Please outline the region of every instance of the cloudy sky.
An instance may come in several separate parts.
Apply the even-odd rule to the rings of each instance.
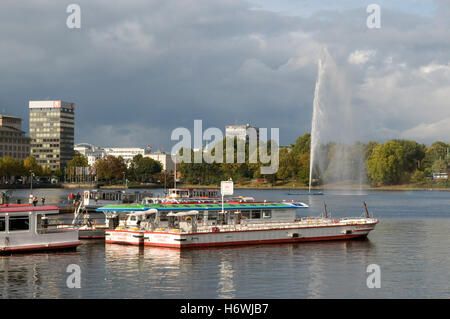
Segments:
[[[148,1],[126,0],[112,2],[107,0],[69,1],[53,0],[1,0],[0,8],[0,111],[24,118],[24,130],[28,131],[28,101],[59,99],[76,103],[76,124],[75,143],[86,142],[101,146],[133,146],[171,149],[177,142],[169,140],[172,130],[178,127],[192,128],[194,119],[202,119],[204,128],[249,123],[257,127],[280,128],[280,144],[290,144],[298,136],[310,131],[314,94],[318,71],[317,64],[322,51],[326,47],[346,81],[351,93],[352,121],[358,139],[382,141],[393,138],[409,138],[428,144],[436,140],[450,141],[450,2],[445,0],[372,0],[368,1],[296,0],[160,0]],[[372,3],[379,4],[381,9],[381,29],[368,29],[366,22],[368,15],[365,8]],[[68,29],[66,7],[72,3],[80,4],[81,12],[81,29]],[[336,118],[337,125],[345,125],[347,119]]]

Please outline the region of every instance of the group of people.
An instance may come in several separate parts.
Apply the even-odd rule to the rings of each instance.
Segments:
[[[81,201],[82,197],[80,193],[79,192],[76,194],[70,193],[68,197],[69,202],[72,201],[74,205],[79,202]]]
[[[29,200],[29,204],[35,206],[37,206],[38,202],[38,198],[35,195],[31,194],[30,193]],[[41,198],[42,205],[46,204],[45,203],[45,198],[44,196],[42,197]]]

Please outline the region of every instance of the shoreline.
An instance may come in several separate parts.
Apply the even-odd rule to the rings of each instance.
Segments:
[[[362,187],[354,185],[335,185],[315,186],[310,189],[313,191],[390,191],[450,191],[450,187],[431,187],[408,185],[398,185],[374,187],[366,185],[362,186]],[[66,183],[61,185],[33,185],[33,189],[105,189],[103,190],[126,189],[130,190],[137,189],[154,189],[165,188],[161,185],[157,185],[153,184],[149,185],[137,185],[126,187],[123,185],[102,185],[102,186],[87,184],[72,184]],[[257,185],[235,184],[233,189],[265,190],[288,190],[295,191],[297,190],[308,191],[310,187],[306,186],[268,185],[267,184]],[[209,188],[216,189],[220,189],[220,186],[216,185],[203,185],[181,184],[181,183],[176,186],[179,188],[201,188],[205,189]],[[11,190],[27,189],[29,187],[10,187],[12,188],[1,187],[2,191]],[[166,188],[171,188],[170,186]]]
[[[386,186],[374,187],[366,185],[362,187],[353,185],[335,185],[315,186],[311,188],[311,191],[450,191],[450,187],[434,187],[416,186],[407,184],[405,185],[398,185]],[[301,186],[273,185],[275,186],[267,185],[247,185],[235,184],[234,189],[268,190],[299,190],[308,191],[310,187],[306,186]],[[180,188],[213,188],[220,189],[220,186],[212,185],[202,185],[180,184]]]

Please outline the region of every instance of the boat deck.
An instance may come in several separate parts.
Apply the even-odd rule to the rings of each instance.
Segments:
[[[360,226],[372,226],[378,223],[378,220],[373,218],[367,219],[366,218],[358,219],[353,218],[336,220],[331,219],[313,218],[302,218],[298,220],[282,222],[278,221],[261,223],[248,223],[225,225],[203,225],[199,224],[193,232],[191,229],[160,227],[150,232],[155,233],[187,234],[198,233],[232,232],[234,232],[279,229],[293,229],[308,228],[331,227]],[[123,228],[119,227],[115,230],[122,231],[146,232],[137,228]]]

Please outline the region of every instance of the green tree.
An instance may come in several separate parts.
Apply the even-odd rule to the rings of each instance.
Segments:
[[[311,134],[307,133],[306,133],[296,139],[295,143],[291,146],[293,155],[296,156],[300,154],[310,153],[311,145]]]
[[[104,179],[109,182],[116,181],[123,179],[124,174],[127,169],[125,162],[122,157],[115,157],[110,155],[105,158],[97,160],[94,165],[96,169],[98,179]]]
[[[426,146],[423,144],[418,144],[417,142],[408,140],[398,140],[391,140],[400,145],[403,149],[404,167],[402,168],[405,173],[412,172],[419,167],[420,162],[424,159],[425,155]]]
[[[373,151],[367,163],[368,175],[371,182],[380,185],[391,185],[400,182],[403,173],[402,169],[404,166],[404,151],[402,146],[392,140],[377,146]]]
[[[418,169],[416,170],[415,170],[411,176],[410,182],[417,185],[425,185],[428,181],[425,172],[422,171]]]
[[[33,171],[36,176],[42,176],[43,170],[43,168],[38,164],[36,160],[33,156],[29,156],[24,160],[23,164],[26,171],[26,174],[24,175],[29,175],[29,171]]]
[[[133,158],[129,171],[129,175],[133,177],[136,181],[142,181],[140,182],[148,181],[153,175],[162,172],[162,164],[159,162],[147,157],[143,157],[139,154]]]
[[[427,148],[425,152],[425,156],[423,160],[423,169],[429,168],[431,169],[433,164],[437,160],[447,160],[447,151],[449,147],[449,145],[443,142],[438,141],[438,142],[433,143],[430,147]]]
[[[310,154],[308,153],[303,153],[305,154],[301,154],[297,155],[296,160],[297,165],[298,169],[297,174],[299,181],[305,185],[309,185],[310,162]]]
[[[75,154],[71,161],[70,160],[67,166],[70,168],[81,167],[88,167],[88,161],[87,157],[83,155],[78,152],[75,152]]]

